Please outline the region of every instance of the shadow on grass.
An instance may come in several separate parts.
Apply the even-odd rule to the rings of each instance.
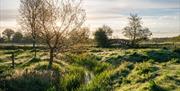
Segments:
[[[24,67],[29,66],[34,63],[39,62],[42,60],[40,58],[36,58],[34,57],[32,58],[26,63],[21,65],[21,67]]]
[[[164,62],[171,61],[173,59],[180,59],[180,54],[177,53],[170,50],[166,50],[162,49],[163,50],[154,50],[146,51],[146,52],[142,54],[142,53],[135,52],[133,53],[129,53],[122,56],[120,55],[115,57],[111,57],[105,60],[107,62],[111,64],[116,66],[117,65],[121,64],[122,61],[137,62],[142,62],[146,61],[151,60],[154,62]]]
[[[149,80],[149,85],[150,91],[169,91],[159,86],[152,80],[150,82]]]
[[[136,62],[140,62],[147,61],[148,60],[148,56],[146,56],[142,54],[140,54],[136,52],[135,52],[131,54],[128,54],[121,56],[120,55],[116,57],[112,57],[106,60],[107,62],[113,65],[117,66],[123,62],[123,61]]]
[[[149,60],[148,59],[148,57],[142,54],[140,54],[136,52],[135,53],[128,55],[124,56],[123,59],[127,61],[134,62],[141,62]]]
[[[151,50],[153,51],[148,51],[147,54],[149,58],[150,59],[151,59],[157,62],[165,62],[170,61],[170,60],[175,58],[180,59],[179,55],[180,57],[180,55],[171,51],[167,50],[157,50],[159,51],[155,50]]]

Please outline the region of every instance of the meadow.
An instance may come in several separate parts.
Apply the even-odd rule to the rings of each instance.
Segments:
[[[173,49],[167,48],[104,48],[88,47],[82,50],[65,52],[61,54],[56,55],[55,59],[52,66],[52,69],[48,69],[48,51],[42,48],[38,50],[37,54],[38,54],[37,58],[33,58],[33,51],[28,48],[21,47],[15,50],[8,49],[2,48],[0,50],[0,91],[56,91],[57,88],[60,91],[180,91],[180,49],[178,48]],[[15,51],[15,69],[12,68],[11,53],[13,51]]]
[[[178,0],[0,0],[2,7],[0,7],[0,34],[0,91],[180,91],[180,40],[179,13],[180,7]]]

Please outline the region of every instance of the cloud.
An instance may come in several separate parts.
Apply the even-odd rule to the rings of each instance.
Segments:
[[[145,26],[150,28],[150,29],[154,34],[155,37],[160,36],[162,33],[162,36],[165,36],[166,33],[168,37],[169,36],[172,34],[173,37],[176,34],[180,34],[180,11],[180,1],[178,0],[85,0],[84,3],[84,7],[87,11],[87,15],[88,21],[87,19],[87,24],[92,27],[93,31],[94,30],[98,27],[100,27],[104,24],[110,25],[115,31],[115,34],[117,34],[121,33],[121,29],[128,24],[128,22],[127,17],[128,17],[130,13],[137,13],[140,15],[139,16],[143,17],[143,21]],[[156,33],[161,33],[159,34]]]
[[[115,31],[115,36],[119,34],[120,35],[122,36],[121,31],[122,33],[121,29],[128,24],[128,21],[127,16],[128,18],[130,13],[137,13],[143,18],[143,22],[145,26],[149,27],[152,32],[153,32],[155,37],[160,36],[172,36],[180,34],[180,6],[180,0],[84,0],[82,4],[87,13],[87,19],[86,24],[94,30],[98,27],[102,26],[104,24],[111,26]],[[12,26],[12,27],[17,25],[16,20],[18,16],[19,0],[0,0],[0,27],[6,28],[4,27],[8,26],[6,27]]]
[[[84,6],[89,9],[99,10],[112,9],[121,9],[119,10],[124,9],[149,9],[162,8],[160,9],[165,8],[180,8],[180,4],[179,6],[180,1],[176,0],[171,0],[171,2],[167,0],[162,0],[164,1],[160,0],[84,0]],[[96,7],[95,9],[92,7]]]
[[[17,10],[4,10],[0,9],[0,21],[9,21],[16,20],[18,14]]]
[[[0,9],[6,9],[4,10],[14,9],[12,10],[17,9],[19,8],[19,4],[20,0],[0,0]]]

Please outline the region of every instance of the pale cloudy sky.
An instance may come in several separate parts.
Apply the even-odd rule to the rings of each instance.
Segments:
[[[111,26],[114,30],[114,36],[120,36],[120,38],[124,38],[121,33],[122,32],[122,28],[127,25],[128,21],[127,19],[130,13],[138,13],[143,19],[144,26],[149,27],[150,29],[153,33],[153,37],[169,37],[173,36],[180,35],[180,0],[84,0],[83,3],[83,8],[86,10],[87,14],[87,18],[86,25],[92,29],[90,30],[94,30],[104,24]],[[19,0],[0,0],[0,31],[1,31],[6,28],[12,28],[16,29],[18,25],[17,21],[18,17]]]

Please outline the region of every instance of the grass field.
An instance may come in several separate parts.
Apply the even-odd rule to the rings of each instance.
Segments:
[[[30,50],[17,49],[15,55],[15,69],[11,68],[11,50],[7,50],[3,49],[0,50],[0,91],[57,91],[54,89],[60,89],[60,91],[180,91],[180,53],[178,50],[158,48],[158,49],[153,48],[139,49],[132,49],[110,48],[105,49],[99,48],[88,48],[85,53],[77,54],[73,54],[69,52],[57,55],[53,64],[53,67],[50,71],[48,68],[48,52],[43,50],[38,50],[38,58],[32,58],[34,53]]]

